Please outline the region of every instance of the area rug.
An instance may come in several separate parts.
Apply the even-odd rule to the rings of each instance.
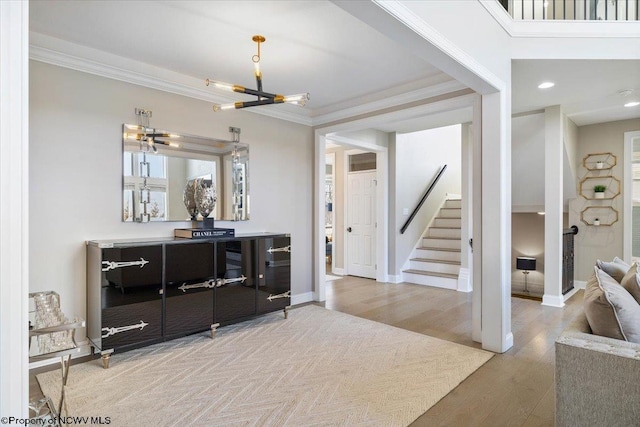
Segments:
[[[327,274],[326,275],[326,281],[332,281],[339,280],[343,278],[343,276],[338,276]]]
[[[279,312],[219,329],[214,340],[203,333],[111,356],[111,368],[104,370],[98,360],[72,366],[66,392],[68,415],[108,418],[112,426],[363,426],[407,426],[493,356],[491,352],[475,349],[312,305],[290,310],[287,321]],[[36,376],[45,395],[54,397],[60,394],[60,371],[52,371]]]

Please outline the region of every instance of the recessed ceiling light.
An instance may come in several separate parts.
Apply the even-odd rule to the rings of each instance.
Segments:
[[[617,92],[619,96],[625,97],[633,93],[633,90],[631,89],[622,89],[624,90],[620,90]]]
[[[552,87],[555,86],[555,83],[551,82],[544,82],[539,85],[538,86],[539,89],[547,89]]]
[[[640,102],[636,101],[631,101],[633,102],[629,102],[625,104],[624,103],[624,107],[634,107],[640,105]]]
[[[541,211],[542,212],[537,212],[538,215],[545,215],[545,212]]]

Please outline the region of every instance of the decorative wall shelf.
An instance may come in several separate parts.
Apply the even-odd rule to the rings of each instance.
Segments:
[[[599,221],[599,226],[610,226],[617,222],[619,218],[619,214],[617,210],[610,206],[589,206],[582,210],[581,215],[581,221],[587,225],[596,226],[594,222],[597,218]]]
[[[579,192],[581,196],[588,200],[611,200],[617,197],[621,192],[621,184],[620,180],[613,176],[586,176],[579,182]],[[603,198],[596,198],[593,188],[596,185],[606,185],[606,190]]]
[[[586,169],[590,171],[605,170],[609,170],[613,168],[617,163],[617,157],[613,154],[609,152],[605,152],[603,153],[591,153],[583,158],[583,165]]]

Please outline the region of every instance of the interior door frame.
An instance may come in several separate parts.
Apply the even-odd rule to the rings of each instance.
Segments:
[[[349,156],[357,154],[370,153],[371,151],[359,148],[357,149],[349,149],[344,151],[344,167],[343,192],[344,196],[343,211],[344,224],[343,235],[344,248],[343,249],[343,258],[342,262],[344,267],[344,275],[349,275],[348,260],[349,260],[348,256],[349,252],[348,247],[348,234],[347,230],[349,197],[349,187],[348,183],[349,169]],[[377,189],[378,185],[376,183],[376,190],[375,194],[376,198],[375,212],[376,216],[376,224],[378,221],[378,193]],[[377,226],[376,228],[376,241],[374,246],[376,253],[376,265],[378,265],[378,245]],[[378,157],[376,154],[376,170],[362,171],[363,172],[376,172],[376,179],[379,183],[378,166]],[[388,281],[386,277],[381,280],[379,280],[379,279],[376,267],[376,281]]]
[[[623,171],[624,175],[623,194],[624,199],[623,212],[623,257],[625,261],[630,262],[632,258],[632,223],[633,191],[632,187],[633,173],[632,163],[633,157],[633,141],[640,138],[640,130],[624,132],[624,150]]]
[[[333,237],[331,248],[331,270],[335,275],[335,257],[336,249],[335,245],[336,225],[336,214],[335,216],[336,208],[336,156],[334,152],[330,153],[325,153],[325,165],[330,164],[332,165],[332,183],[333,187],[332,200],[331,221],[332,227],[332,239]],[[327,162],[327,158],[331,158],[331,163]],[[326,178],[325,181],[326,184]]]
[[[388,233],[389,214],[388,209],[389,202],[388,163],[388,148],[365,141],[345,137],[337,134],[337,132],[371,128],[369,119],[364,121],[366,125],[356,128],[353,123],[342,124],[323,129],[316,129],[315,134],[316,141],[315,148],[316,167],[315,182],[315,226],[316,260],[320,261],[325,247],[322,232],[324,225],[324,186],[326,170],[326,141],[331,141],[351,149],[358,149],[376,153],[376,177],[378,184],[376,190],[376,217],[378,221],[378,226],[376,230],[376,262],[378,266],[376,274],[376,282],[388,282],[388,256],[389,252]],[[315,301],[326,301],[326,278],[325,263],[314,262],[314,286],[313,297]]]

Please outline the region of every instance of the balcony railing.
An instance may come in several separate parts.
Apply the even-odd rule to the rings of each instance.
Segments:
[[[640,0],[499,0],[502,5],[515,20],[569,20],[592,21],[639,21]]]

